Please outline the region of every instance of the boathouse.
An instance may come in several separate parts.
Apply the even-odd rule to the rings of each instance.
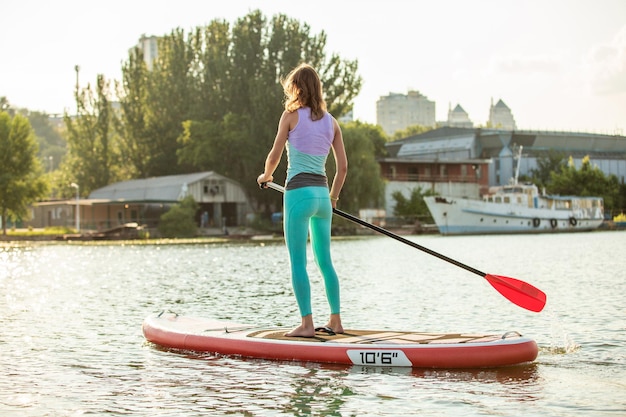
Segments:
[[[198,227],[219,228],[244,225],[248,214],[252,212],[245,190],[237,182],[211,171],[205,172],[121,181],[95,190],[85,199],[40,202],[33,205],[30,225],[34,227],[67,226],[74,227],[76,223],[76,213],[78,208],[80,230],[104,230],[132,222],[152,228],[157,226],[161,215],[169,210],[169,208],[187,196],[192,196],[199,206],[196,216]]]

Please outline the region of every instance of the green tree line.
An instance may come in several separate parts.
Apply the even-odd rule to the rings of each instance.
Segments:
[[[280,196],[270,192],[260,192],[254,179],[262,171],[265,157],[272,144],[282,109],[283,93],[280,81],[296,65],[306,61],[319,71],[330,113],[337,117],[348,114],[362,86],[357,63],[326,52],[326,33],[312,34],[308,25],[280,14],[268,19],[259,11],[253,11],[231,24],[220,19],[187,32],[179,28],[158,39],[158,56],[148,68],[139,49],[132,50],[123,65],[121,81],[113,83],[99,76],[95,86],[76,92],[78,115],[65,115],[68,154],[55,178],[60,194],[68,196],[71,191],[64,185],[73,182],[81,184],[81,195],[115,181],[202,171],[213,171],[238,181],[263,208],[279,202]],[[374,154],[376,147],[371,141],[385,142],[384,134],[377,127],[355,124],[345,126],[344,136],[350,153],[350,184],[342,197],[347,209],[376,205],[381,201],[383,188]],[[282,181],[285,170],[284,161],[277,171],[277,181]],[[119,98],[119,109],[112,109],[112,92]],[[358,186],[360,180],[366,181],[369,186]],[[368,169],[360,173],[358,166]]]
[[[25,214],[30,203],[44,197],[48,191],[48,183],[44,179],[41,164],[38,156],[38,144],[31,126],[27,118],[19,114],[12,117],[5,111],[0,111],[0,220],[2,224],[2,234],[6,235],[7,222],[8,218],[19,219]]]

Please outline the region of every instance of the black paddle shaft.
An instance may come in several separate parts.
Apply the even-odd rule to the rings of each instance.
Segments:
[[[385,229],[367,222],[355,216],[334,208],[332,212],[351,221],[376,231],[424,252],[469,271],[485,278],[487,274],[474,268],[457,261],[439,253],[418,244],[393,233]]]
[[[452,264],[485,278],[488,274],[457,261],[418,244],[408,240],[385,229],[367,222],[357,217],[337,209],[333,208],[334,213],[351,221],[366,227],[406,244]],[[278,184],[271,182],[267,182],[258,185],[262,188],[272,188],[283,193],[285,192],[285,188]]]

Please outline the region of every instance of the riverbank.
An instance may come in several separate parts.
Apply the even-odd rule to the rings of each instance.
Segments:
[[[253,241],[257,242],[268,241],[279,241],[283,239],[283,235],[270,234],[206,235],[190,238],[134,238],[130,239],[124,238],[96,239],[85,238],[83,235],[74,234],[68,235],[55,235],[39,234],[32,232],[25,234],[20,234],[16,232],[0,237],[0,246],[20,246],[40,243],[43,244],[78,244],[101,245],[113,244],[124,245],[162,245],[185,244],[203,244],[224,243],[236,241]]]
[[[72,230],[56,228],[31,228],[13,229],[7,230],[7,235],[0,235],[0,241],[63,241],[67,242],[80,241],[117,241],[121,240],[125,241],[160,240],[181,240],[180,238],[170,239],[158,237],[158,233],[156,229],[147,229],[134,223],[130,223],[102,231],[88,230],[78,233]],[[237,227],[239,228],[229,230],[220,228],[198,228],[197,237],[191,239],[216,239],[248,239],[260,236],[271,236],[276,233],[260,231],[249,228]]]
[[[131,244],[179,244],[202,243],[218,243],[242,240],[262,241],[283,240],[282,231],[261,231],[250,228],[239,227],[228,230],[217,228],[208,228],[198,229],[198,236],[191,238],[151,238],[157,233],[146,232],[127,225],[101,232],[95,231],[88,231],[84,233],[66,233],[58,231],[45,229],[17,229],[7,230],[7,235],[0,235],[0,245],[4,245],[19,242],[57,242],[61,243],[96,242],[104,243],[112,241]],[[426,227],[417,228],[413,225],[404,227],[391,227],[386,229],[397,235],[410,235],[439,234],[435,225],[426,225]],[[626,230],[626,224],[606,220],[597,230],[589,232],[604,231],[621,231]],[[356,237],[375,234],[377,233],[365,227],[360,227],[350,234],[333,235],[334,239],[340,237]]]

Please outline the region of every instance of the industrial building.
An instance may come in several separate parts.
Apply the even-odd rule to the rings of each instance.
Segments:
[[[579,167],[583,158],[588,155],[593,163],[606,175],[614,175],[623,183],[626,177],[626,136],[570,132],[532,131],[493,129],[445,127],[391,142],[386,145],[388,156],[379,160],[382,174],[387,182],[385,197],[387,214],[393,212],[394,200],[390,196],[397,190],[408,196],[414,188],[420,187],[424,190],[432,190],[440,194],[468,198],[479,198],[490,186],[507,184],[514,177],[517,166],[516,151],[523,146],[522,158],[519,162],[519,175],[531,175],[531,171],[537,168],[537,159],[551,151],[558,151],[573,159],[574,163]]]

